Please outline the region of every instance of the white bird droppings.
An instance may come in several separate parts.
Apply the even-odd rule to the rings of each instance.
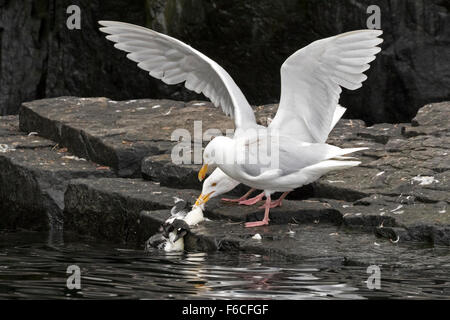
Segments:
[[[170,108],[168,112],[163,115],[169,115],[171,112],[173,108],[174,107]]]
[[[403,206],[404,205],[399,205],[398,207],[390,211],[390,212],[394,212],[402,208]]]
[[[63,156],[62,159],[66,159],[78,161],[86,161],[86,159],[77,157],[78,156]]]
[[[261,240],[262,238],[260,234],[259,233],[255,234],[253,237],[252,235],[252,239],[257,240]]]
[[[175,204],[181,201],[185,201],[184,200],[178,197],[175,196],[171,197],[175,200],[174,201]]]
[[[161,107],[161,105],[156,105],[152,107],[152,109],[156,109]]]
[[[438,183],[440,181],[436,180],[433,176],[416,176],[411,179],[411,183],[415,182],[419,182],[419,185],[429,185],[433,183],[434,182]]]
[[[0,144],[0,153],[5,153],[11,151],[15,151],[16,149],[10,147],[6,144]]]

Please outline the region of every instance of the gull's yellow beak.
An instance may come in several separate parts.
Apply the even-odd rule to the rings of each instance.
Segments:
[[[196,201],[195,204],[195,206],[198,206],[203,204],[207,202],[210,198],[210,197],[214,192],[215,191],[211,191],[211,192],[205,195],[204,194],[200,194],[200,195]]]
[[[200,182],[201,181],[205,178],[208,168],[208,164],[204,164],[198,174],[198,178]]]

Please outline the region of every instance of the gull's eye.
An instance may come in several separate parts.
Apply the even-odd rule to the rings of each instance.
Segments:
[[[212,183],[213,188],[214,187],[218,184],[214,182],[215,183]]]

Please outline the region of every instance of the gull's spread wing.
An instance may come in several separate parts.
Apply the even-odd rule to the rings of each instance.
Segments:
[[[187,89],[203,94],[211,100],[216,107],[220,106],[225,113],[235,119],[236,128],[245,128],[257,126],[253,111],[242,92],[227,72],[218,64],[200,52],[180,41],[171,37],[146,28],[122,22],[108,21],[98,21],[102,26],[101,31],[109,34],[106,38],[116,43],[115,47],[128,53],[127,57],[138,63],[138,67],[149,72],[151,76],[160,79],[167,84],[176,84],[184,82]]]
[[[370,68],[369,63],[373,61],[376,54],[381,50],[378,46],[383,40],[379,37],[383,32],[379,30],[359,30],[316,41],[297,51],[286,60],[281,67],[281,92],[280,105],[277,113],[270,125],[270,128],[277,129],[281,134],[285,134],[302,141],[321,143],[325,142],[333,122],[333,116],[337,107],[342,87],[351,90],[359,89],[368,77],[362,73]]]

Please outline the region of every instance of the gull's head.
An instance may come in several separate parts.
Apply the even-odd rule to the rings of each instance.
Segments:
[[[204,181],[201,194],[196,201],[195,205],[200,206],[204,205],[208,200],[212,198],[228,192],[235,188],[239,183],[235,180],[227,176],[220,168],[216,168],[210,176]]]
[[[226,158],[229,154],[227,156],[227,150],[229,150],[229,146],[234,142],[231,138],[223,136],[218,136],[209,142],[204,151],[203,156],[203,161],[204,165],[199,172],[198,177],[201,182],[205,178],[208,166],[222,164],[226,162]]]

